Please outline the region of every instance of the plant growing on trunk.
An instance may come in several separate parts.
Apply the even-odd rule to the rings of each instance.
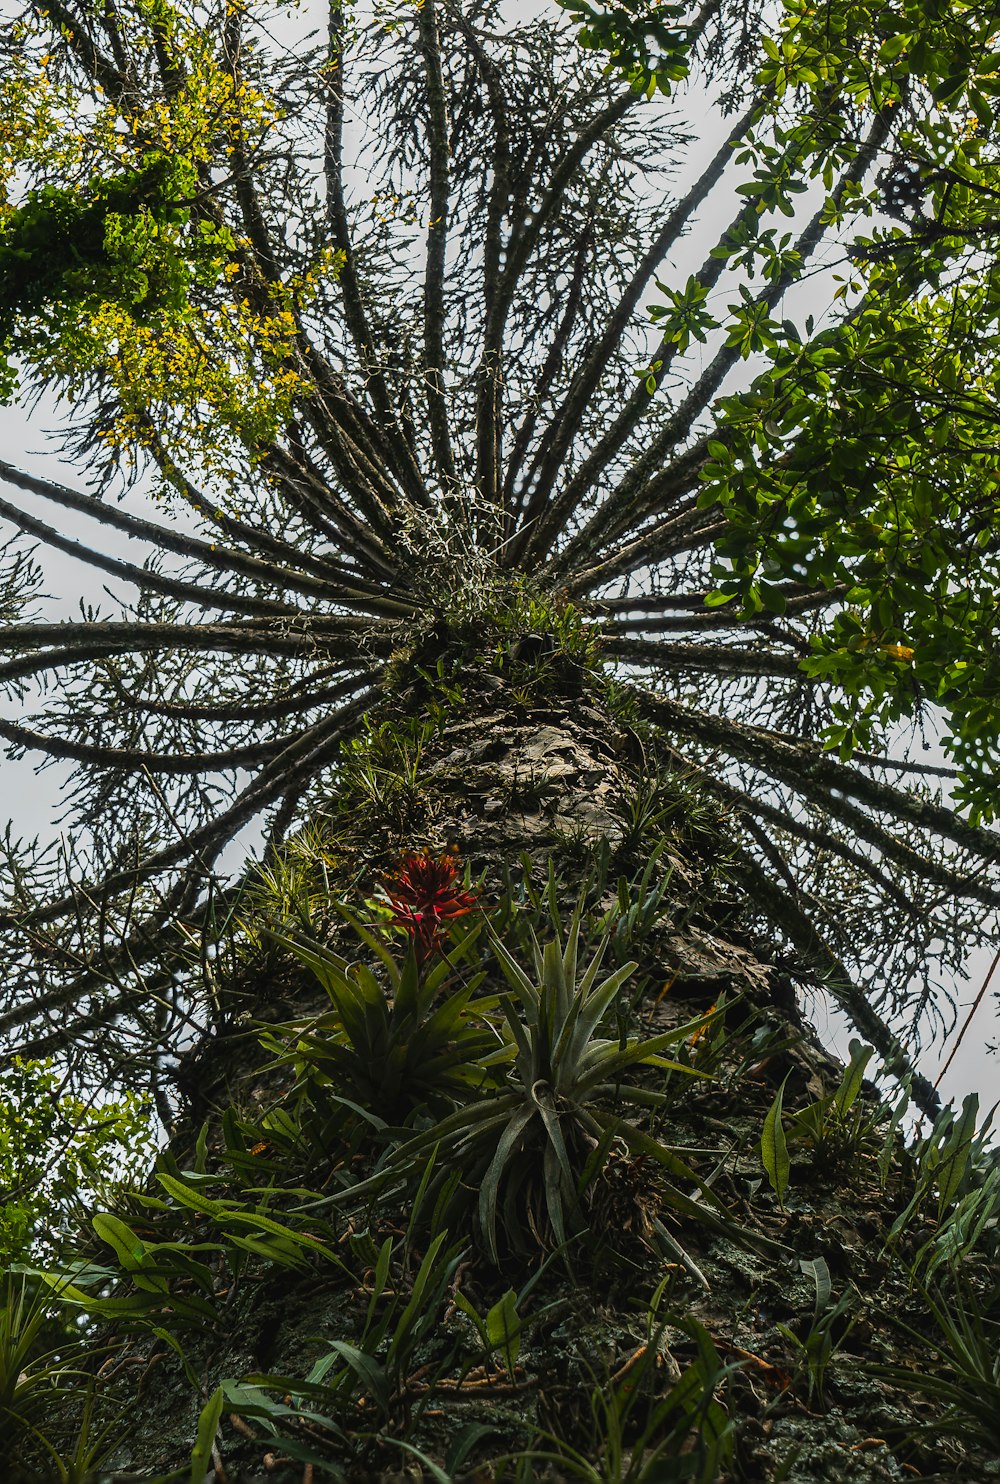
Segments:
[[[995,612],[999,280],[992,264],[998,170],[996,19],[988,6],[784,2],[765,14],[722,0],[687,9],[638,0],[524,11],[501,0],[392,0],[371,9],[332,0],[308,37],[282,2],[272,18],[252,0],[28,0],[0,35],[0,392],[63,398],[68,474],[0,461],[0,518],[17,532],[0,561],[0,738],[68,769],[67,818],[59,845],[0,842],[0,1046],[33,1059],[59,1055],[82,1100],[95,1081],[151,1094],[164,1126],[193,1133],[195,1169],[167,1163],[143,1214],[167,1224],[181,1207],[250,1261],[343,1273],[336,1222],[426,1196],[434,1221],[468,1221],[469,1174],[480,1237],[500,1259],[530,1208],[543,1249],[572,1240],[604,1158],[628,1195],[632,1162],[658,1163],[662,1208],[728,1242],[766,1116],[773,1188],[792,1207],[787,1141],[831,1145],[831,1091],[813,1092],[803,1121],[797,990],[820,989],[932,1117],[938,1098],[912,1063],[917,1023],[948,1024],[947,978],[1000,903],[992,773],[1000,730]],[[490,889],[553,866],[553,899],[571,903],[596,862],[594,917],[609,926],[620,879],[614,970],[576,966],[576,928],[540,931],[537,957],[496,928],[504,985],[466,991],[436,957],[446,947],[473,981],[489,955],[448,861],[455,843]],[[303,1097],[324,1093],[331,1140],[348,1130],[342,1162],[292,1210],[281,1158],[305,1145],[288,1110],[229,1107],[233,1068],[256,1055],[263,1004],[297,1016]],[[668,1072],[693,1107],[706,1081],[657,1064],[712,1012],[711,1065],[722,1065],[743,989],[769,1022],[722,1094],[756,1098],[752,1126],[719,1150],[677,1153],[651,1078]],[[966,1119],[937,1125],[913,1212],[950,1224],[941,1252],[965,1251],[992,1200],[970,1186]],[[128,1312],[197,1314],[216,1276],[195,1258],[165,1290],[158,1243],[99,1222],[134,1287]],[[323,981],[333,1010],[318,1030],[282,998],[295,969],[275,938],[256,960],[236,927],[269,890],[260,871],[237,872],[251,836],[281,907],[278,938]],[[401,956],[373,935],[356,967],[327,942],[332,900],[369,898],[404,851],[413,859],[385,890]],[[115,595],[72,616],[40,606],[52,558],[73,558]],[[212,1462],[227,1392],[205,1402],[192,1468]],[[919,728],[935,707],[947,759],[923,758]],[[221,1164],[260,1190],[206,1196]],[[702,1408],[727,1352],[704,1352]],[[833,1389],[840,1353],[821,1347],[822,1389]],[[720,137],[693,141],[712,99]],[[695,1008],[671,1019],[678,984]],[[642,953],[629,1004],[618,990]],[[880,1187],[894,1188],[890,1137]],[[677,1259],[696,1283],[701,1252]]]
[[[633,713],[671,739],[677,772],[729,811],[751,899],[890,1063],[901,1048],[875,1011],[935,1008],[933,946],[955,959],[956,921],[994,911],[997,852],[981,764],[994,736],[994,644],[981,593],[995,588],[990,520],[993,275],[976,276],[995,168],[988,21],[964,6],[914,30],[906,14],[836,3],[822,23],[796,4],[757,24],[714,3],[689,14],[656,6],[567,7],[512,25],[499,0],[401,2],[369,22],[334,0],[321,39],[277,51],[252,7],[69,3],[28,10],[5,30],[0,281],[8,375],[76,403],[63,443],[94,475],[86,491],[3,463],[0,514],[29,538],[139,592],[117,615],[47,622],[21,615],[39,575],[20,546],[8,552],[1,680],[27,702],[1,722],[7,744],[68,762],[78,825],[55,852],[8,843],[4,1036],[33,1055],[79,1047],[126,1075],[121,1027],[149,1057],[220,1014],[204,963],[185,971],[172,923],[209,936],[230,909],[217,862],[230,839],[257,820],[271,850],[312,815],[376,702],[411,691],[446,653],[454,675],[491,653],[520,696],[528,670],[558,689],[620,664],[634,683]],[[968,818],[927,791],[950,769],[886,756],[884,727],[934,701],[944,706]],[[664,102],[685,99],[693,75],[723,98],[728,137],[700,160]],[[686,283],[667,266],[699,214],[736,187],[731,219]],[[843,254],[842,285],[820,330],[790,298],[829,243]],[[161,508],[138,513],[111,496],[141,474]],[[767,363],[748,393],[729,390],[747,355]],[[79,545],[60,528],[72,517],[112,543]],[[812,215],[798,204],[811,181],[824,197]],[[45,251],[47,276],[24,276]]]

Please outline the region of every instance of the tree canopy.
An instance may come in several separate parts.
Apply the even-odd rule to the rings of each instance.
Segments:
[[[70,844],[54,849],[6,840],[0,1034],[27,1053],[126,1046],[137,1069],[211,1016],[203,951],[228,907],[218,857],[248,823],[262,820],[271,846],[311,816],[366,712],[441,649],[505,614],[527,631],[580,625],[645,725],[660,729],[680,770],[726,810],[760,907],[862,1020],[869,1002],[908,1017],[937,1006],[935,962],[956,968],[972,922],[990,920],[1000,898],[991,771],[1000,739],[996,403],[999,285],[990,253],[997,230],[1000,33],[994,6],[951,1],[682,7],[641,0],[553,5],[524,20],[500,0],[329,6],[315,21],[294,6],[160,0],[50,0],[26,6],[4,32],[0,89],[0,340],[6,396],[62,398],[62,447],[82,472],[72,489],[2,462],[0,515],[39,548],[69,553],[139,596],[68,619],[38,616],[39,566],[20,541],[8,548],[0,638],[8,746],[72,763]],[[726,134],[708,153],[693,129],[713,98]],[[67,511],[94,524],[94,544],[81,545],[59,528]],[[943,735],[950,766],[920,757],[922,729]],[[121,498],[138,482],[158,503],[152,513]],[[870,1017],[864,1031],[887,1053],[893,1038]],[[701,262],[690,274],[674,265],[694,241]]]

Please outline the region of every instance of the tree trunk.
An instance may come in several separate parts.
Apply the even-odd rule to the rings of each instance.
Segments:
[[[114,1352],[101,1383],[128,1416],[129,1436],[100,1477],[150,1479],[188,1468],[201,1410],[228,1380],[217,1425],[206,1411],[195,1477],[215,1482],[346,1476],[351,1479],[516,1477],[511,1455],[533,1454],[516,1478],[882,1480],[991,1476],[977,1441],[918,1432],[926,1413],[899,1381],[873,1375],[872,1363],[926,1364],[926,1349],[897,1326],[914,1306],[910,1262],[940,1213],[929,1192],[892,1247],[887,1233],[916,1191],[921,1173],[877,1115],[878,1097],[868,1082],[848,1109],[841,1067],[801,1018],[794,979],[805,972],[781,943],[765,941],[727,822],[675,768],[670,750],[629,720],[628,701],[584,687],[582,672],[535,635],[490,663],[404,684],[345,758],[309,843],[284,846],[285,888],[248,887],[250,927],[309,902],[312,928],[354,961],[374,956],[322,898],[339,894],[357,914],[406,850],[459,851],[499,936],[530,975],[518,914],[555,939],[545,888],[566,924],[578,899],[586,906],[580,973],[596,948],[598,918],[618,913],[602,978],[627,959],[636,963],[609,1012],[607,1037],[656,1036],[695,1021],[665,1054],[706,1077],[654,1068],[626,1074],[655,1096],[639,1106],[603,1096],[623,1124],[595,1153],[594,1137],[566,1149],[586,1187],[566,1244],[556,1241],[543,1194],[518,1206],[526,1229],[490,1260],[475,1191],[422,1212],[411,1184],[330,1206],[345,1167],[369,1179],[393,1138],[355,1120],[351,1142],[321,1150],[308,1121],[320,1118],[318,1096],[299,1098],[288,1067],[265,1066],[260,1025],[321,1010],[315,977],[267,941],[219,973],[227,1027],[182,1070],[192,1098],[152,1192],[163,1205],[133,1202],[120,1214],[142,1241],[171,1242],[157,1257],[174,1295],[204,1300],[203,1319],[157,1301],[127,1328],[111,1324]],[[173,1265],[178,1244],[208,1243],[209,1293]],[[281,1221],[289,1237],[232,1217],[238,1211]],[[654,1146],[677,1155],[695,1178],[656,1161]],[[505,988],[493,961],[483,990]],[[115,1292],[145,1298],[123,1274]],[[380,929],[401,955],[405,937]]]

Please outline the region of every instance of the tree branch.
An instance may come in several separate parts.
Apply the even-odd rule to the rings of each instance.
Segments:
[[[914,1101],[924,1114],[933,1119],[940,1108],[940,1098],[928,1079],[915,1070],[911,1058],[900,1041],[872,1007],[863,988],[855,984],[844,965],[824,941],[815,925],[791,894],[783,890],[771,876],[760,868],[748,853],[742,852],[738,862],[750,893],[761,909],[788,938],[806,961],[815,967],[823,986],[860,1032],[882,1057],[887,1070],[901,1080],[908,1079]]]
[[[0,913],[0,927],[22,930],[27,927],[56,920],[74,908],[81,894],[104,900],[164,873],[180,862],[218,849],[245,825],[303,779],[311,776],[336,753],[341,742],[379,693],[371,687],[350,704],[301,733],[269,762],[222,815],[185,835],[179,842],[155,852],[134,868],[112,872],[100,880],[74,889],[68,894],[22,916]],[[0,1034],[4,1033],[12,1022],[0,1014]]]
[[[433,456],[447,493],[455,495],[458,479],[451,446],[444,370],[446,362],[444,334],[446,316],[445,283],[450,185],[447,97],[444,84],[436,6],[436,0],[424,0],[417,15],[417,33],[426,79],[430,182],[424,287],[424,343],[423,366]]]
[[[240,597],[231,593],[165,576],[149,568],[140,567],[97,551],[63,535],[47,524],[23,511],[6,500],[0,499],[0,518],[5,518],[27,534],[39,537],[49,548],[61,551],[92,567],[131,583],[143,590],[150,591],[204,608],[240,615],[270,618],[303,616],[303,610],[293,605],[267,598]]]
[[[594,396],[645,291],[663,259],[690,224],[692,216],[724,174],[736,143],[743,137],[753,112],[751,108],[740,118],[695,184],[667,215],[666,220],[642,260],[611,318],[586,356],[559,408],[555,411],[527,478],[533,490],[524,506],[525,520],[523,540],[526,550],[538,550],[543,540],[542,533],[529,529],[542,513],[547,511],[543,530],[573,510],[599,470],[596,451],[553,501],[551,492],[577,434],[579,423]],[[631,401],[645,410],[641,391]],[[521,542],[513,544],[512,559],[518,555]],[[662,360],[662,344],[656,355]]]
[[[829,814],[840,817],[887,856],[917,874],[953,892],[995,907],[1000,904],[1000,889],[979,884],[973,878],[952,872],[902,844],[846,800],[852,797],[871,809],[888,813],[931,834],[954,842],[984,862],[1000,863],[1000,836],[964,821],[950,809],[876,781],[820,752],[816,745],[793,744],[755,728],[749,728],[708,713],[696,713],[675,702],[636,691],[641,714],[675,734],[686,735],[715,746],[789,785],[793,790],[818,801]]]
[[[0,480],[81,513],[120,532],[147,541],[155,547],[194,559],[212,570],[239,575],[268,586],[295,592],[327,602],[357,602],[366,607],[383,607],[384,611],[399,614],[413,611],[407,604],[387,598],[383,600],[347,589],[339,588],[331,576],[325,580],[267,562],[227,547],[223,547],[131,515],[96,498],[20,471],[0,459]],[[301,612],[290,605],[277,605],[282,612]]]

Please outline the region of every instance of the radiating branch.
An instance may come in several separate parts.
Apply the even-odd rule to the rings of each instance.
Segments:
[[[772,874],[762,869],[747,852],[743,852],[740,861],[742,874],[753,899],[777,927],[784,932],[805,961],[814,966],[821,984],[860,1032],[879,1054],[893,1075],[909,1080],[914,1101],[924,1114],[933,1119],[940,1108],[940,1097],[927,1078],[915,1070],[910,1057],[899,1040],[874,1009],[864,988],[856,984],[844,965],[822,937],[815,923],[792,894],[780,887]]]
[[[445,282],[450,186],[448,127],[448,102],[444,81],[437,17],[436,0],[423,0],[417,19],[419,46],[424,65],[426,84],[428,156],[430,183],[424,286],[424,342],[423,365],[432,448],[439,475],[449,496],[455,496],[458,477],[451,445],[445,371],[446,364],[445,339],[446,305]]]
[[[690,736],[755,767],[816,802],[834,817],[841,817],[864,838],[870,839],[887,857],[944,888],[992,906],[1000,905],[1000,888],[948,870],[930,855],[917,855],[849,801],[892,816],[937,837],[950,840],[985,864],[1000,864],[1000,835],[965,821],[951,809],[878,781],[822,753],[814,744],[789,742],[759,729],[745,726],[707,712],[696,712],[673,701],[638,692],[641,714],[667,728],[670,734]]]
[[[568,393],[553,415],[527,479],[532,494],[524,504],[525,542],[516,544],[510,558],[514,560],[524,551],[542,551],[547,547],[550,531],[558,528],[624,441],[625,432],[605,440],[553,500],[552,493],[574,440],[580,419],[600,388],[601,381],[654,274],[718,182],[731,161],[734,147],[745,134],[753,109],[741,116],[696,182],[667,215],[661,228],[646,252],[618,304],[572,380]],[[644,412],[648,393],[635,392],[631,405]],[[661,346],[654,360],[672,352]],[[635,421],[627,417],[628,431]],[[537,521],[544,511],[546,519]]]

